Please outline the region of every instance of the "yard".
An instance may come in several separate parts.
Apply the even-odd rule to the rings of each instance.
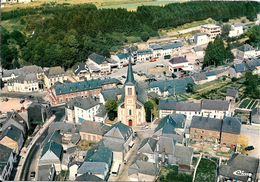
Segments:
[[[162,168],[158,178],[157,181],[174,181],[172,182],[176,181],[176,182],[180,181],[191,182],[192,180],[192,176],[187,174],[182,173],[178,173],[178,166],[171,165],[173,166],[168,165],[170,166],[162,166]]]
[[[206,181],[211,182],[215,181],[216,171],[217,164],[214,160],[210,160],[208,159],[202,158],[198,166],[196,174],[195,181]]]
[[[86,151],[90,149],[98,143],[90,141],[84,140],[79,140],[81,141],[77,144],[78,148],[79,149],[83,151]]]

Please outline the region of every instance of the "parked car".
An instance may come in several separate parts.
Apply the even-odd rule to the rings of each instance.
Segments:
[[[27,96],[30,98],[34,98],[35,97],[31,95]]]
[[[245,148],[245,151],[249,151],[254,149],[254,147],[253,146],[249,146]]]
[[[23,98],[21,101],[20,99],[20,104],[24,103],[25,101]]]
[[[35,178],[36,171],[35,173],[35,171],[31,171],[30,176],[30,178]]]
[[[125,74],[124,76],[123,74],[122,78],[126,78]]]

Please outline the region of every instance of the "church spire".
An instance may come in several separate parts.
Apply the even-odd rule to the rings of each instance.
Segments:
[[[131,57],[130,58],[131,54],[129,54],[129,61],[128,68],[127,77],[125,83],[127,85],[131,85],[135,84],[135,82],[132,68]]]

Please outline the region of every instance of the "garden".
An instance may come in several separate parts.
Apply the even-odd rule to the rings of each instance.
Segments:
[[[253,109],[258,105],[259,101],[254,99],[245,99],[240,103],[239,108],[246,109]]]
[[[199,165],[198,166],[195,178],[195,181],[206,181],[210,182],[215,181],[216,171],[217,164],[214,160],[206,159],[202,158],[200,161]]]
[[[192,176],[187,174],[182,173],[178,173],[178,166],[172,165],[168,165],[170,166],[162,166],[162,168],[159,176],[157,180],[158,181],[170,181],[177,182],[181,181],[190,182],[192,181]]]

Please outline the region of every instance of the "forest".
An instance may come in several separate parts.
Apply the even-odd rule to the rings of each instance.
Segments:
[[[227,22],[230,19],[238,18],[245,16],[251,21],[255,19],[257,14],[260,10],[259,2],[249,1],[226,2],[193,1],[182,3],[174,3],[163,6],[165,7],[155,6],[139,6],[136,11],[128,11],[125,9],[98,9],[94,4],[83,4],[70,6],[52,3],[33,8],[18,9],[11,11],[1,13],[1,21],[16,20],[25,27],[26,35],[18,30],[14,30],[10,32],[2,26],[1,37],[1,55],[3,68],[7,69],[18,68],[22,61],[27,64],[35,64],[44,67],[61,65],[66,69],[69,68],[77,62],[86,60],[89,55],[94,52],[105,55],[109,57],[109,52],[115,52],[124,45],[132,43],[136,41],[147,40],[148,37],[159,36],[158,29],[174,28],[180,25],[209,18],[219,21]],[[131,36],[133,40],[129,39]]]

